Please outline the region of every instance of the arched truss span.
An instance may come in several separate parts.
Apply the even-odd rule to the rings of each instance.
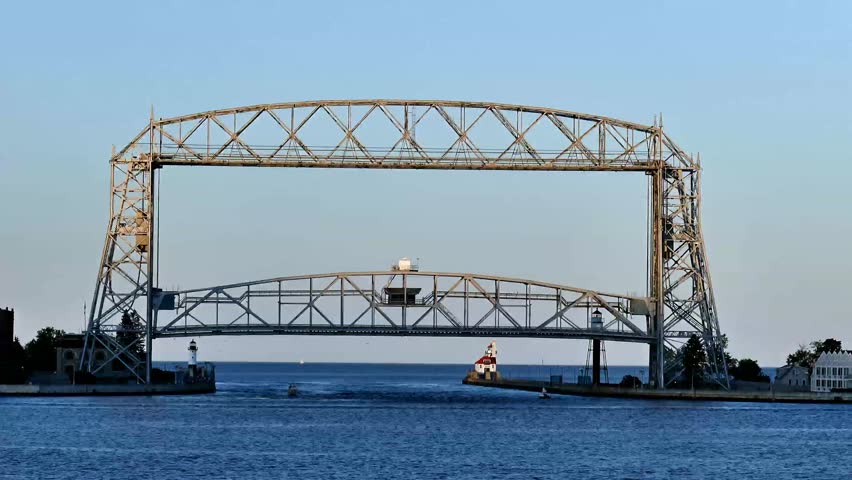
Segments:
[[[221,166],[491,170],[643,172],[651,185],[648,263],[650,310],[645,335],[651,335],[649,364],[652,382],[661,387],[666,376],[664,351],[694,334],[700,337],[707,348],[711,375],[724,385],[728,385],[723,346],[700,221],[699,165],[664,132],[661,122],[646,125],[605,117],[548,108],[497,103],[424,100],[326,100],[258,105],[211,111],[164,119],[150,118],[147,126],[112,158],[110,217],[95,288],[81,367],[92,370],[92,353],[96,344],[137,373],[142,366],[150,376],[151,362],[131,353],[135,346],[118,346],[113,335],[122,316],[131,313],[139,317],[148,353],[153,338],[171,333],[154,329],[156,279],[155,176],[163,166]],[[632,329],[624,334],[634,341],[642,336]],[[497,308],[498,319],[512,315]],[[442,315],[437,305],[431,315]]]
[[[156,296],[155,337],[270,334],[315,335],[505,336],[543,338],[585,338],[650,343],[655,341],[646,322],[651,308],[649,298],[617,295],[524,279],[462,273],[412,272],[388,271],[384,272],[347,272],[285,277],[198,289],[162,292]],[[605,318],[603,328],[591,328],[590,315],[596,311]]]
[[[113,158],[121,158],[136,149],[156,151],[155,161],[161,165],[283,166],[331,168],[402,168],[526,170],[649,170],[661,159],[674,168],[693,168],[695,163],[657,126],[651,126],[605,117],[540,107],[494,103],[426,100],[325,100],[319,101],[267,104],[217,110],[153,121]]]

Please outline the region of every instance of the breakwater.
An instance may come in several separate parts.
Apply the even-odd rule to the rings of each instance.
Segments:
[[[551,394],[597,397],[630,398],[652,400],[722,401],[727,402],[767,402],[790,403],[852,403],[852,393],[781,392],[769,391],[704,390],[662,390],[622,388],[617,386],[607,385],[596,386],[569,384],[555,384],[545,381],[510,379],[485,380],[472,376],[464,377],[463,384],[494,388],[521,390],[539,392],[544,388]]]

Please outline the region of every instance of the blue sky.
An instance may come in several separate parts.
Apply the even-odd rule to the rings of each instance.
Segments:
[[[124,146],[145,124],[152,104],[158,117],[240,105],[325,98],[421,98],[481,100],[555,107],[648,123],[662,111],[667,131],[688,151],[702,153],[704,225],[722,328],[730,337],[732,353],[776,366],[799,343],[831,335],[852,344],[852,326],[845,303],[850,290],[852,211],[852,29],[848,2],[608,2],[592,5],[585,2],[321,2],[285,3],[166,2],[146,4],[18,2],[4,7],[0,75],[0,304],[17,308],[19,336],[27,340],[42,325],[79,329],[83,300],[89,300],[106,227],[110,145]],[[188,287],[299,273],[382,268],[399,256],[420,256],[428,269],[503,274],[615,291],[639,291],[643,288],[644,180],[633,176],[280,170],[175,169],[162,174],[162,283]],[[202,354],[214,359],[378,361],[468,361],[477,355],[487,340],[292,338],[204,339]],[[585,358],[583,342],[513,340],[500,347],[506,362],[578,363]],[[612,344],[608,349],[611,363],[633,364],[645,361],[642,347]],[[156,343],[158,359],[184,358],[184,341]],[[413,211],[424,221],[404,224],[386,219]],[[388,217],[365,214],[361,205],[380,205]]]

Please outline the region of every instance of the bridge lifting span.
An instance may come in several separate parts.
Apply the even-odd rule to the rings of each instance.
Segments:
[[[339,273],[286,277],[201,289],[159,292],[155,297],[154,337],[215,335],[280,334],[325,335],[331,334],[376,335],[549,337],[554,338],[586,338],[651,343],[655,340],[648,332],[649,299],[645,297],[628,297],[521,279],[460,273],[409,272],[378,272]],[[589,322],[593,310],[605,312],[609,320],[602,328],[592,329]]]
[[[650,381],[661,388],[666,377],[665,349],[677,347],[683,338],[696,333],[707,347],[710,375],[727,386],[727,369],[700,221],[700,164],[663,132],[662,122],[649,125],[555,109],[494,103],[421,100],[331,100],[258,105],[213,111],[165,119],[150,118],[147,126],[112,158],[110,217],[92,302],[81,369],[97,371],[93,353],[96,346],[103,348],[145,382],[150,380],[152,341],[156,337],[225,334],[314,334],[504,336],[588,338],[649,343]],[[400,281],[432,279],[433,288],[410,304],[397,305],[372,284],[387,272],[348,273],[284,278],[190,291],[164,292],[157,287],[156,178],[163,166],[367,168],[516,171],[597,171],[646,173],[650,185],[649,286],[646,297],[617,296],[533,281],[464,274],[396,273]],[[147,355],[133,355],[133,345],[120,345],[113,334],[122,330],[119,319],[127,312],[137,316]],[[592,332],[575,311],[602,308],[611,318],[604,332]],[[296,319],[258,313],[254,305],[271,297],[282,312],[293,306],[305,309]],[[359,316],[345,317],[347,305],[357,299],[370,302]],[[222,325],[212,319],[225,308],[236,309],[237,316]],[[336,296],[340,317],[333,320],[322,306]],[[503,284],[521,285],[528,289],[551,289],[550,294],[500,289]],[[532,303],[552,302],[550,315],[540,314]],[[459,278],[467,297],[454,287],[436,285]],[[330,281],[325,291],[315,293],[313,282]],[[289,288],[296,281],[309,281],[309,288]],[[162,308],[173,300],[175,311]],[[485,312],[471,304],[484,302]],[[465,306],[448,307],[461,299]],[[304,328],[304,314],[311,322]],[[365,328],[365,314],[372,322]]]

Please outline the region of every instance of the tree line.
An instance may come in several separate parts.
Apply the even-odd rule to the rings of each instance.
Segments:
[[[821,341],[817,340],[812,342],[808,345],[800,345],[796,351],[788,355],[786,360],[786,364],[792,366],[798,366],[806,368],[811,372],[816,362],[822,353],[837,353],[844,352],[842,342],[833,338],[828,338]]]
[[[692,335],[680,349],[676,350],[669,349],[666,353],[670,364],[677,365],[670,373],[675,378],[667,378],[671,386],[677,388],[693,388],[704,386],[707,382],[707,369],[708,365],[707,354],[703,343],[697,335]],[[828,338],[824,340],[816,340],[807,345],[800,345],[796,351],[788,355],[786,359],[786,365],[807,368],[810,374],[817,360],[822,353],[830,353],[843,352],[842,342],[833,338]],[[723,336],[721,344],[721,350],[727,363],[730,378],[741,381],[766,383],[770,382],[769,376],[765,374],[756,360],[749,358],[735,359],[727,351],[727,338]]]
[[[0,369],[0,383],[7,384],[16,384],[25,383],[32,373],[38,371],[54,372],[56,368],[56,346],[59,339],[65,335],[65,331],[51,327],[46,327],[39,330],[34,338],[23,347],[18,337],[14,338],[8,356]]]
[[[39,330],[34,338],[22,346],[18,337],[14,338],[10,351],[6,359],[0,359],[0,384],[17,384],[26,383],[32,374],[36,372],[55,372],[57,368],[57,355],[56,350],[62,337],[68,334],[65,331],[51,327],[46,327]],[[145,356],[143,342],[137,341],[143,335],[141,320],[136,312],[128,311],[123,314],[115,338],[119,345],[129,345],[128,350],[138,358]]]

